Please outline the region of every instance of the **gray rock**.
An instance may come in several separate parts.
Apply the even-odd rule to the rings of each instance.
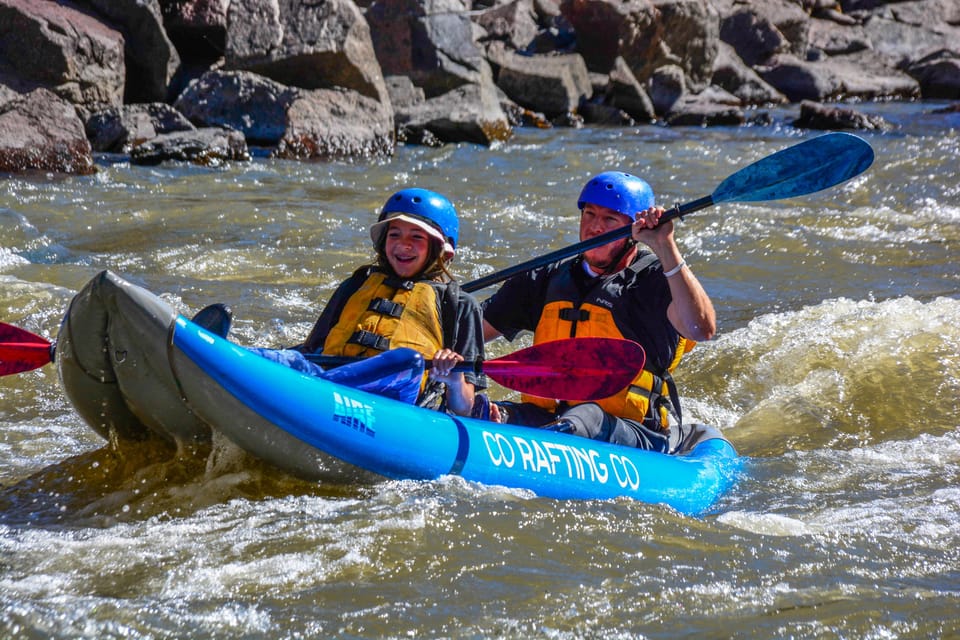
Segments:
[[[621,2],[606,0],[562,0],[561,7],[562,14],[576,30],[576,51],[582,55],[591,71],[609,73],[618,58],[623,59],[639,82],[646,83],[657,69],[667,65],[679,66],[687,77],[686,82],[691,88],[698,90],[706,86],[719,43],[718,15],[711,3],[700,0],[625,0]]]
[[[930,55],[908,66],[905,70],[919,82],[921,96],[925,99],[946,99],[950,100],[960,98],[960,53],[942,50]]]
[[[710,3],[699,0],[656,0],[655,7],[660,11],[659,23],[662,29],[662,40],[658,57],[654,58],[652,65],[675,64],[683,68],[687,84],[691,91],[700,91],[706,87],[712,74],[713,63],[717,55],[720,42],[719,15]],[[638,69],[637,64],[631,64],[632,69]],[[645,74],[640,71],[638,78]]]
[[[378,101],[354,91],[342,89],[297,90],[286,111],[287,127],[279,144],[273,153],[274,157],[292,159],[383,158],[393,154],[395,146],[393,115],[392,109]]]
[[[349,0],[328,0],[324,2],[279,2],[275,0],[235,0],[229,6],[225,68],[231,70],[248,70],[288,86],[309,89],[328,88],[346,88],[389,105],[389,100],[381,69],[374,50],[369,25],[356,5]]]
[[[745,117],[738,98],[727,92],[716,87],[709,87],[703,91],[695,94],[686,94],[676,101],[665,117],[666,123],[672,126],[736,126],[745,123]]]
[[[124,40],[120,32],[69,5],[55,2],[22,0],[0,0],[0,64],[24,86],[30,89],[44,86],[81,110],[91,111],[122,104],[125,84]]]
[[[803,61],[789,55],[777,55],[764,66],[759,69],[761,77],[793,102],[805,100],[823,101],[856,98],[870,99],[887,98],[908,98],[919,96],[919,84],[904,73],[884,66],[876,61],[868,51],[846,56],[836,56],[817,62]]]
[[[618,57],[609,76],[609,81],[605,103],[627,114],[636,122],[652,122],[656,117],[655,108],[649,96],[623,59]]]
[[[765,81],[753,70],[744,63],[735,53],[730,45],[726,43],[721,43],[714,65],[711,81],[714,85],[727,91],[741,100],[742,104],[749,105],[779,104],[787,102],[786,97]]]
[[[415,85],[422,88],[428,98],[443,94],[464,84],[480,82],[484,59],[482,47],[477,42],[482,29],[473,24],[460,2],[420,2],[416,0],[392,0],[388,2],[375,2],[366,13],[377,58],[385,75],[401,75],[409,77]]]
[[[394,152],[393,109],[379,101],[347,89],[323,89],[309,90],[286,86],[253,73],[242,71],[210,71],[188,86],[175,103],[175,107],[198,126],[225,126],[241,132],[250,144],[275,147],[275,156],[291,159],[386,156]]]
[[[174,103],[174,107],[198,127],[227,127],[240,131],[251,144],[270,146],[278,144],[286,130],[286,114],[296,92],[292,88],[250,72],[240,71],[210,71],[189,85]]]
[[[842,130],[846,129],[859,130],[887,130],[893,128],[883,118],[864,114],[853,109],[842,107],[830,107],[811,101],[805,101],[801,103],[800,116],[792,122],[793,127],[823,130]]]
[[[410,78],[406,76],[386,76],[385,81],[392,105],[397,113],[406,108],[422,104],[426,99],[425,93],[422,88],[416,86]]]
[[[649,80],[649,95],[657,115],[665,115],[671,111],[673,107],[687,92],[685,77],[682,69],[675,65],[667,65],[656,70]]]
[[[581,102],[592,97],[592,85],[587,68],[581,56],[574,54],[524,56],[508,51],[503,50],[490,57],[496,70],[496,84],[509,98],[525,108],[544,113],[550,118],[575,111]]]
[[[476,13],[472,16],[472,20],[483,28],[485,32],[484,40],[492,39],[504,42],[509,48],[519,51],[525,50],[536,37],[540,29],[537,12],[533,0],[513,0]]]
[[[864,23],[863,28],[872,45],[872,50],[881,57],[892,67],[905,67],[941,50],[960,51],[960,29],[946,24],[939,24],[935,27],[921,24],[911,24],[880,17],[872,17]]]
[[[126,105],[119,108],[114,107],[96,113],[87,119],[85,125],[86,135],[95,151],[122,153],[128,153],[132,147],[163,134],[179,131],[187,131],[195,129],[188,119],[170,105],[161,103]]]
[[[756,12],[752,6],[739,9],[732,14],[723,18],[720,33],[721,39],[732,47],[738,56],[748,65],[753,66],[764,62],[777,54],[789,51],[790,43],[773,22]]]
[[[604,0],[563,0],[560,4],[561,13],[576,32],[576,51],[583,57],[589,70],[601,73],[609,73],[618,57],[623,57],[640,83],[646,82],[656,67],[649,62],[657,58],[662,38],[662,29],[659,21],[660,13],[649,0],[626,0],[615,2]]]
[[[218,166],[228,161],[246,161],[251,158],[242,134],[231,129],[211,127],[163,134],[135,146],[130,153],[131,163],[143,165],[155,165],[165,161],[187,162],[208,166]]]
[[[17,173],[32,170],[38,170],[72,174],[90,174],[96,171],[91,153],[90,145],[84,134],[83,125],[73,106],[47,89],[39,88],[0,106],[0,172]]]
[[[401,106],[395,105],[395,121],[398,134],[402,131],[405,141],[425,140],[445,142],[469,142],[486,145],[499,141],[507,140],[512,135],[511,124],[501,106],[488,68],[479,82],[465,84],[439,96],[417,100],[416,87],[408,88],[402,98],[412,97],[413,101]]]
[[[125,69],[125,89],[124,102],[129,103],[166,101],[169,97],[168,90],[170,83],[180,66],[180,57],[165,31],[158,0],[77,0],[92,8],[109,23],[117,27],[124,37]]]
[[[864,29],[859,25],[843,26],[835,22],[826,20],[812,19],[810,23],[809,41],[811,46],[831,56],[848,54],[872,48],[872,42]]]

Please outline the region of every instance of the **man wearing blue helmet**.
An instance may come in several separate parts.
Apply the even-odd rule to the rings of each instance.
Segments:
[[[596,402],[578,403],[523,396],[520,403],[504,402],[491,405],[491,417],[497,421],[561,429],[590,438],[659,451],[673,451],[682,436],[678,394],[671,375],[683,355],[698,341],[710,339],[717,329],[713,304],[683,258],[675,241],[673,221],[658,224],[664,209],[655,205],[653,191],[644,180],[624,172],[608,171],[589,179],[579,196],[581,242],[631,224],[631,236],[594,248],[577,257],[514,276],[483,304],[485,339],[503,335],[512,341],[523,330],[534,331],[534,344],[570,337],[610,337],[634,340],[643,346],[648,357],[641,373],[620,393]]]
[[[472,413],[476,389],[486,387],[484,375],[452,371],[456,364],[465,360],[483,360],[482,316],[477,301],[458,286],[447,269],[456,251],[459,227],[457,213],[451,202],[439,193],[419,188],[400,190],[388,198],[370,232],[377,258],[373,264],[362,266],[338,286],[303,344],[288,350],[254,350],[264,356],[310,374],[428,406],[440,405],[447,410],[462,416]],[[370,359],[326,371],[308,360],[303,354]],[[413,361],[421,364],[424,357],[432,360],[429,374],[386,381],[382,373],[389,368],[401,373],[414,370]]]

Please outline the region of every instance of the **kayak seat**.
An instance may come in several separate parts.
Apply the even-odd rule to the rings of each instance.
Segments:
[[[222,338],[226,338],[232,323],[232,309],[223,303],[213,303],[203,308],[193,317],[191,321],[209,332]]]

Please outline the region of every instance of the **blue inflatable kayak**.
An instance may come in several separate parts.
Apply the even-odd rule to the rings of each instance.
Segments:
[[[567,434],[456,417],[420,408],[303,374],[275,363],[195,325],[153,294],[108,272],[101,273],[76,296],[64,320],[57,346],[57,364],[68,395],[82,416],[104,437],[137,438],[156,436],[179,443],[209,439],[213,429],[254,456],[286,472],[317,481],[368,482],[383,478],[431,480],[451,473],[479,483],[525,489],[542,496],[560,499],[601,499],[628,497],[644,502],[666,504],[683,513],[698,514],[710,509],[735,481],[741,462],[732,445],[715,428],[696,424],[676,455],[666,455],[592,441]]]

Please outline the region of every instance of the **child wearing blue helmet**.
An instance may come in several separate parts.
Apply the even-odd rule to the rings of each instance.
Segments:
[[[303,345],[284,350],[255,349],[263,356],[308,373],[380,394],[468,416],[474,407],[475,391],[486,387],[483,374],[453,371],[455,365],[466,360],[480,362],[483,358],[482,316],[477,301],[458,286],[447,269],[456,251],[459,227],[457,212],[451,202],[441,194],[421,188],[407,188],[389,197],[369,232],[378,258],[373,264],[362,266],[338,286]],[[325,371],[313,361],[330,362],[338,358],[358,361]],[[424,358],[433,360],[428,373],[424,375]]]
[[[643,371],[619,394],[595,402],[579,403],[524,396],[521,403],[498,403],[490,407],[492,419],[530,426],[549,426],[586,437],[663,452],[674,450],[683,436],[679,397],[671,375],[682,357],[696,342],[711,338],[716,330],[715,313],[710,299],[682,257],[674,238],[673,222],[658,223],[665,210],[655,205],[653,190],[643,179],[622,171],[607,171],[594,176],[585,184],[578,199],[581,241],[630,225],[632,236],[590,249],[579,256],[514,276],[483,304],[485,337],[489,340],[501,335],[511,340],[523,330],[534,331],[534,343],[572,337],[604,337],[634,340],[643,346],[647,356]]]

